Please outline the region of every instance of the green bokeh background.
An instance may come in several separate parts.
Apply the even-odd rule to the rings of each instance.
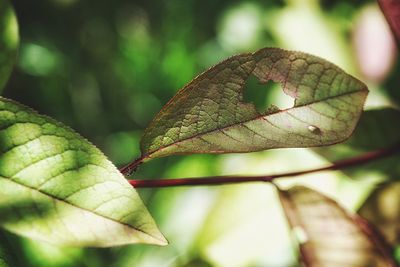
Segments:
[[[214,64],[233,54],[271,46],[309,52],[327,59],[368,83],[371,93],[366,107],[386,106],[400,101],[399,78],[400,66],[393,64],[378,82],[362,72],[353,39],[364,10],[371,9],[381,19],[377,5],[372,1],[287,0],[249,1],[206,0],[200,1],[188,0],[150,1],[37,0],[33,1],[13,1],[18,20],[21,40],[17,64],[3,95],[25,104],[70,126],[97,145],[119,167],[140,155],[139,142],[142,132],[159,110],[175,93],[195,76]],[[105,249],[62,248],[0,232],[0,241],[9,253],[11,266],[66,266],[157,267],[168,266],[204,267],[208,266],[227,267],[258,266],[281,267],[298,266],[296,249],[272,187],[260,184],[213,187],[156,189],[139,189],[140,193],[161,229],[171,244],[167,247],[136,245]],[[240,155],[193,155],[157,159],[143,166],[134,177],[138,179],[185,177],[231,174],[260,174],[288,171],[326,164],[325,160],[306,149],[288,149]],[[286,179],[281,182],[283,186],[299,183],[307,184],[332,196],[348,208],[357,209],[370,191],[377,174],[373,174],[362,181],[353,181],[340,172],[312,175],[293,181]],[[290,106],[292,99],[284,95],[276,85],[268,84],[266,90],[253,81],[249,81],[246,99],[254,102],[261,109],[272,103],[282,107]]]

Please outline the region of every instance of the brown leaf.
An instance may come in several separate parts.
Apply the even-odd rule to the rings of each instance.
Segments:
[[[350,214],[334,201],[318,192],[305,187],[298,186],[286,191],[279,190],[279,195],[289,222],[294,233],[297,233],[300,245],[301,258],[307,267],[335,267],[340,266],[379,267],[384,266],[388,267],[397,266],[392,257],[391,250],[382,237],[368,222],[357,215]]]

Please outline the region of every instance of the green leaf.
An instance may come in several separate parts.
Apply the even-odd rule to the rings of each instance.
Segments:
[[[377,227],[378,227],[390,244],[395,245],[400,245],[400,182],[394,182],[392,183],[385,183],[378,186],[367,199],[359,210],[359,214],[371,222]]]
[[[5,260],[1,257],[1,254],[0,257],[0,267],[8,267],[9,266]]]
[[[9,265],[7,260],[7,256],[3,248],[3,243],[0,243],[0,267],[8,267]],[[3,241],[2,239],[1,241]]]
[[[163,108],[145,131],[141,144],[142,160],[175,154],[194,153],[212,153],[251,152],[274,148],[293,147],[311,147],[338,143],[347,138],[353,131],[360,115],[368,92],[366,85],[346,73],[334,65],[320,58],[308,54],[272,48],[266,48],[253,53],[234,56],[218,64],[197,77],[176,94]],[[294,107],[284,110],[272,107],[263,114],[259,113],[253,103],[243,103],[243,87],[252,74],[263,84],[270,80],[281,83],[284,92],[295,99]]]
[[[367,221],[355,214],[350,214],[334,201],[318,192],[302,186],[298,186],[286,191],[279,190],[279,195],[290,225],[300,244],[300,250],[302,259],[306,266],[316,266],[320,267],[331,266],[357,266],[361,267],[368,266],[397,266],[392,255],[392,249],[386,243],[380,234]]]
[[[166,241],[156,226],[137,193],[119,172],[97,148],[67,127],[47,117],[39,115],[30,109],[10,100],[0,97],[0,225],[13,232],[29,237],[61,245],[88,246],[110,246],[134,243],[144,243],[165,245]]]
[[[18,26],[15,14],[13,9],[8,0],[0,0],[0,92],[2,91],[10,75],[13,66],[15,61],[19,41],[18,30]]]
[[[388,108],[376,110],[367,110],[362,115],[359,123],[353,135],[346,142],[332,146],[320,148],[315,148],[314,151],[333,162],[344,159],[353,157],[371,151],[397,146],[400,144],[400,126],[398,122],[400,115],[400,110]],[[378,172],[384,175],[389,179],[399,179],[400,175],[400,166],[398,163],[400,159],[400,155],[395,155],[383,160],[370,163],[360,168],[354,168],[346,169],[345,173],[354,178],[358,177],[363,178],[372,172]]]
[[[7,267],[9,266],[6,261],[4,255],[2,251],[0,249],[0,267]]]

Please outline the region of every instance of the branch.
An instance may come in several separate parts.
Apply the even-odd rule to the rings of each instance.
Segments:
[[[399,46],[400,48],[400,1],[398,0],[378,0],[379,5],[390,27]]]
[[[144,180],[128,180],[131,185],[136,188],[147,188],[181,186],[207,185],[209,186],[214,185],[233,184],[251,182],[270,182],[278,178],[299,176],[312,173],[334,170],[339,170],[368,163],[380,159],[393,155],[400,152],[400,143],[391,147],[369,152],[353,158],[342,160],[327,166],[303,171],[291,172],[273,175],[253,176],[216,176],[206,177],[190,178],[168,179]]]

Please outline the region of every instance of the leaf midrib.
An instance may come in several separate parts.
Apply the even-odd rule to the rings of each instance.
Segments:
[[[121,222],[113,218],[103,215],[91,210],[76,205],[66,200],[42,191],[36,188],[29,186],[25,184],[19,183],[16,181],[10,178],[0,176],[0,179],[3,179],[11,182],[29,189],[35,191],[55,200],[69,205],[75,208],[82,210],[82,211],[91,213],[95,215],[109,220],[115,223],[123,225],[129,228],[131,228],[135,230],[151,237],[161,242],[161,243],[165,243],[165,240],[160,239],[157,237],[148,233],[144,232],[144,231],[124,222]]]
[[[188,140],[194,139],[202,135],[208,134],[216,131],[220,131],[245,123],[262,118],[266,117],[266,116],[278,114],[290,110],[304,107],[309,105],[318,103],[323,102],[327,100],[332,99],[343,96],[350,95],[356,93],[364,92],[368,92],[367,88],[364,86],[361,90],[356,90],[344,93],[333,96],[327,97],[323,99],[316,101],[297,106],[294,106],[290,108],[276,111],[271,113],[265,114],[260,114],[259,116],[246,120],[232,124],[219,128],[214,129],[200,133],[197,134],[187,138],[182,139],[173,143],[163,146],[162,146],[157,149],[145,154],[141,157],[142,159],[151,158],[151,155],[156,153],[167,148],[178,144]]]

